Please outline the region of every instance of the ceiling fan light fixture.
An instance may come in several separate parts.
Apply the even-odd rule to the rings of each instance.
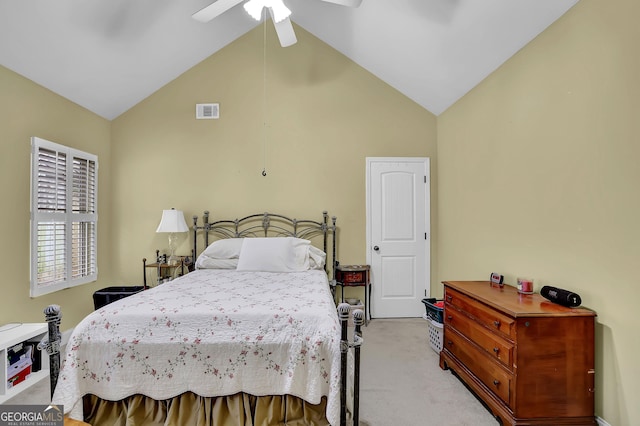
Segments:
[[[256,20],[260,21],[262,14],[262,10],[264,6],[262,1],[251,0],[243,4],[244,8],[249,15]]]
[[[273,14],[273,18],[275,22],[279,22],[287,18],[291,15],[291,10],[287,8],[281,0],[273,0],[270,7]]]
[[[291,11],[287,8],[281,0],[248,0],[243,6],[249,15],[258,21],[262,19],[262,11],[264,7],[270,8],[272,13],[273,19],[275,22],[279,22],[287,18],[291,15]]]

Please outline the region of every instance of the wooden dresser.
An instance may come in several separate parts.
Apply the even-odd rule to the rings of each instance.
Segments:
[[[520,294],[513,286],[500,287],[487,281],[445,281],[444,286],[444,344],[440,356],[440,368],[453,370],[486,404],[496,418],[500,419],[503,425],[595,425],[594,406],[594,344],[595,312],[584,308],[566,308],[548,301],[538,294]]]

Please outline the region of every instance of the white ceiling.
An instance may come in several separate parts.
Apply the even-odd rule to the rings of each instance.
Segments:
[[[204,24],[191,19],[192,14],[213,1],[209,0],[0,0],[0,64],[109,120],[118,116],[178,76],[258,25],[239,5],[209,23]],[[291,20],[348,57],[426,109],[437,115],[444,111],[573,6],[579,0],[363,0],[361,7],[353,9],[317,0],[283,0],[292,11]]]

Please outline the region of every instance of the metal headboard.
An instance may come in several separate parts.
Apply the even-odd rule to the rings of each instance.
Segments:
[[[265,237],[294,237],[306,239],[322,236],[323,242],[323,251],[329,255],[328,248],[328,241],[331,237],[331,260],[332,264],[331,273],[331,287],[335,288],[335,268],[337,264],[336,255],[336,216],[331,217],[331,224],[329,224],[329,214],[324,210],[322,221],[292,219],[286,216],[266,212],[247,216],[242,218],[231,220],[220,220],[209,223],[209,211],[204,211],[203,224],[198,226],[198,216],[193,215],[193,256],[199,255],[197,247],[198,231],[204,231],[204,247],[209,247],[209,236],[214,235],[220,238]],[[330,260],[328,258],[324,268],[326,271]]]

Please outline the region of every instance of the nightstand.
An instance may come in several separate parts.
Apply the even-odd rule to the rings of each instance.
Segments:
[[[336,268],[336,285],[341,286],[341,301],[344,301],[344,287],[364,287],[364,303],[365,325],[368,325],[369,315],[369,307],[371,286],[370,279],[370,265],[338,265]]]
[[[179,263],[172,265],[162,261],[159,254],[159,250],[156,250],[156,257],[157,261],[155,263],[147,264],[147,259],[143,257],[143,276],[145,289],[147,286],[147,274],[146,272],[147,268],[155,268],[157,276],[157,284],[161,284],[166,280],[173,278],[173,277],[179,268],[179,277],[193,270],[193,266],[194,264],[192,256],[177,256]]]

